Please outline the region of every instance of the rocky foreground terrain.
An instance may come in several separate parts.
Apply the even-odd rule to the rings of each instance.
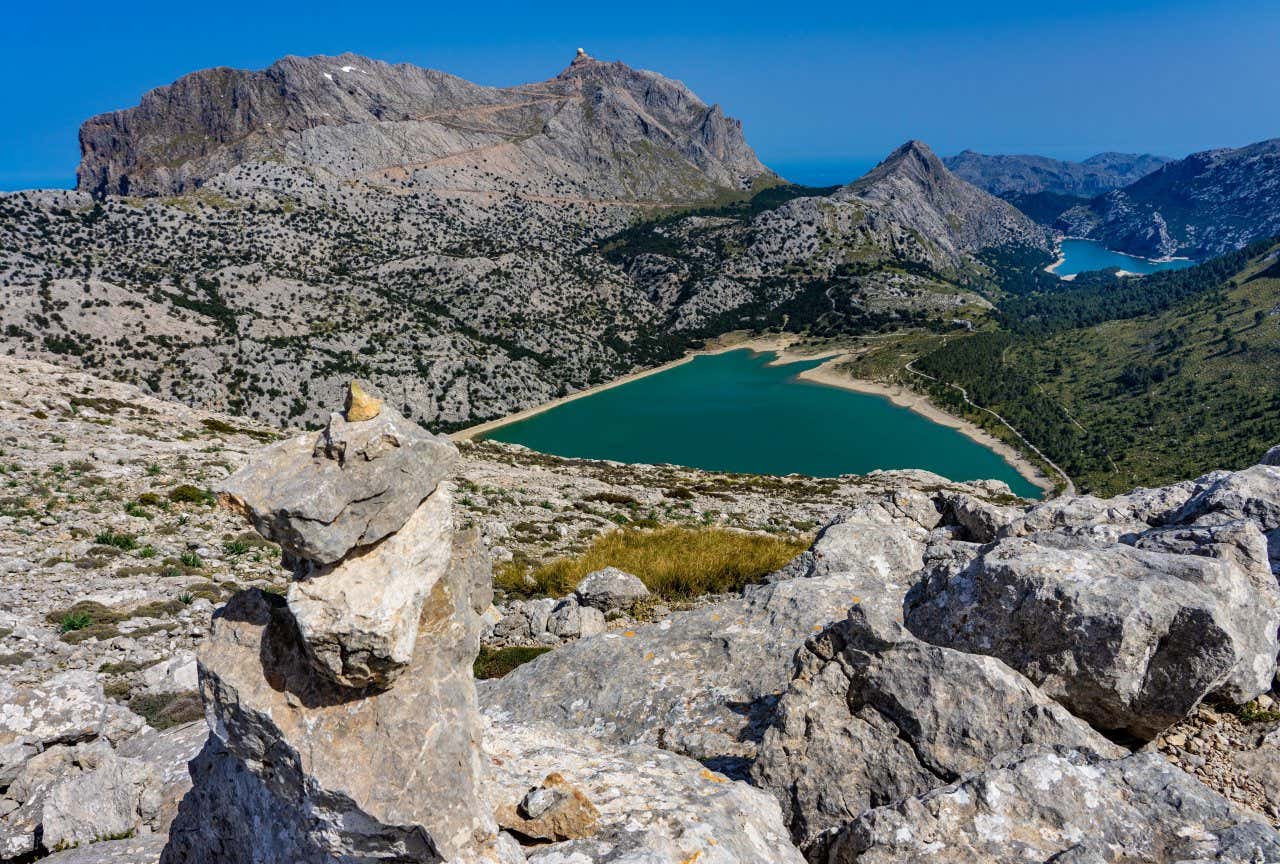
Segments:
[[[1275,674],[1280,613],[1280,453],[1258,466],[1115,497],[1018,501],[1000,483],[954,484],[919,471],[834,479],[766,478],[552,458],[498,445],[467,445],[460,453],[373,399],[356,398],[319,433],[295,434],[158,400],[136,389],[30,360],[0,363],[0,464],[4,471],[0,768],[0,859],[81,862],[353,860],[601,862],[610,861],[1280,861]],[[634,585],[623,573],[597,573],[547,610],[574,608],[579,630],[531,640],[553,649],[503,677],[474,684],[470,664],[482,642],[511,644],[499,631],[529,626],[528,604],[492,597],[491,560],[568,554],[622,522],[712,524],[783,534],[817,531],[810,550],[744,593],[582,628]]]

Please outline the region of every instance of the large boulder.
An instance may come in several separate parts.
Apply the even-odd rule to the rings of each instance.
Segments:
[[[352,553],[336,564],[315,567],[291,583],[287,595],[288,605],[315,665],[339,684],[351,688],[390,686],[412,659],[424,602],[448,568],[453,527],[452,500],[448,484],[442,484],[431,493],[396,532],[377,543]]]
[[[1280,593],[1266,566],[1266,541],[1253,523],[1238,523],[1229,530],[1208,527],[1182,531],[1181,539],[1155,531],[1138,540],[1161,548],[1055,543],[1056,533],[1011,539],[936,560],[905,600],[906,625],[915,635],[934,644],[1000,658],[1094,726],[1147,740],[1189,713],[1206,695],[1215,694],[1239,703],[1268,691],[1274,671],[1280,615]],[[1175,554],[1187,550],[1187,543],[1199,548],[1198,554]]]
[[[1280,465],[1257,465],[1246,469],[1225,475],[1189,499],[1175,514],[1172,521],[1180,523],[1215,524],[1245,519],[1253,521],[1265,532],[1280,528]]]
[[[752,589],[743,598],[707,605],[631,631],[604,633],[545,654],[502,678],[480,683],[480,698],[486,714],[500,723],[546,721],[562,727],[584,729],[605,742],[655,744],[706,762],[733,776],[741,776],[754,753],[777,699],[789,682],[792,656],[806,638],[845,617],[850,606],[865,598],[885,598],[890,604],[898,604],[923,560],[925,529],[918,523],[873,505],[850,514],[826,527],[785,579]]]
[[[119,757],[108,749],[84,772],[73,775],[53,786],[44,800],[42,816],[42,844],[49,849],[62,849],[110,838],[117,838],[135,834],[154,823],[161,807],[162,778],[154,766],[137,758]]]
[[[142,718],[106,698],[102,685],[93,672],[82,670],[60,673],[39,684],[20,687],[0,680],[0,764],[0,783],[13,774],[29,756],[54,744],[72,744],[101,737],[113,743],[122,740],[140,729],[144,723]]]
[[[773,726],[766,733],[751,772],[756,784],[776,792],[798,844],[805,847],[825,831],[843,824],[869,808],[885,805],[959,779],[961,775],[983,769],[996,755],[1028,745],[1085,747],[1115,757],[1123,752],[999,660],[938,647],[917,640],[896,619],[898,610],[856,605],[845,620],[807,641],[796,656],[794,678],[780,701]]]
[[[528,860],[545,864],[637,864],[696,861],[700,864],[801,864],[803,858],[790,842],[777,803],[766,793],[720,775],[687,758],[642,745],[608,746],[586,736],[542,724],[490,724],[485,733],[485,749],[495,766],[493,798],[499,812],[515,817],[505,825],[516,830],[548,804],[530,808],[534,796],[561,787],[570,792],[560,798],[575,803],[574,810],[586,816],[567,826],[573,838],[528,847]]]
[[[1250,863],[1280,861],[1280,835],[1254,815],[1242,810],[1153,753],[1141,753],[1111,761],[1088,751],[1060,750],[1013,754],[953,784],[865,812],[847,826],[832,831],[810,857],[828,864],[895,864],[911,861],[962,864],[981,862],[1059,862],[1077,864],[1148,862],[1160,864],[1207,861]]]
[[[325,431],[308,433],[277,443],[225,481],[219,493],[229,505],[244,513],[263,536],[280,544],[288,557],[319,565],[335,564],[356,547],[370,545],[399,530],[424,500],[455,467],[458,452],[446,438],[433,435],[384,406],[374,418],[352,422],[334,412]]]
[[[650,593],[645,585],[638,577],[614,567],[610,566],[589,574],[580,581],[574,591],[581,605],[592,607],[602,612],[628,609],[641,600],[648,598]]]
[[[409,668],[389,690],[350,690],[318,673],[308,658],[284,599],[253,590],[238,595],[215,615],[212,632],[199,654],[202,689],[212,736],[191,769],[194,786],[181,805],[164,858],[169,863],[201,861],[316,864],[352,860],[429,861],[516,861],[508,842],[501,840],[484,787],[485,770],[471,665],[478,649],[479,611],[490,603],[487,567],[474,532],[458,540],[447,574],[435,582],[422,612],[418,638]]]

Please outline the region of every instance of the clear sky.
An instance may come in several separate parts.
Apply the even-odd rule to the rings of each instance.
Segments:
[[[747,138],[767,164],[802,182],[846,181],[904,140],[919,137],[945,156],[967,147],[985,152],[1034,152],[1075,159],[1106,149],[1174,155],[1280,136],[1280,0],[1000,0],[917,0],[772,2],[547,2],[515,5],[498,2],[312,2],[301,4],[240,0],[109,3],[12,3],[4,16],[4,83],[0,90],[0,189],[71,185],[78,157],[77,128],[91,114],[134,105],[143,92],[195,69],[218,65],[261,69],[281,55],[352,52],[442,69],[483,84],[504,85],[549,78],[567,64],[576,48],[676,77],[744,122]]]

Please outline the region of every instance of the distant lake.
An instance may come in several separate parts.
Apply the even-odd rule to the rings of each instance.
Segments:
[[[770,366],[776,355],[742,349],[714,355],[701,355],[682,365],[574,400],[481,436],[556,455],[637,463],[669,463],[711,470],[781,475],[796,473],[823,477],[881,469],[922,468],[955,480],[1000,479],[1018,494],[1038,498],[1040,491],[997,454],[955,430],[936,423],[885,398],[801,380],[797,375],[824,362],[815,360]]]
[[[1060,253],[1066,260],[1053,271],[1057,276],[1070,276],[1085,272],[1102,270],[1114,267],[1137,274],[1146,274],[1162,270],[1176,270],[1194,266],[1196,262],[1185,260],[1162,261],[1158,262],[1110,250],[1093,240],[1064,239],[1060,245]]]

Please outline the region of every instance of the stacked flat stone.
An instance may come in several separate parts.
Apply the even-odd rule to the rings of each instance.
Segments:
[[[524,860],[513,840],[500,833],[485,791],[487,777],[471,666],[479,645],[479,612],[491,604],[490,572],[474,532],[454,532],[448,477],[458,456],[452,444],[419,428],[353,384],[344,414],[333,413],[326,429],[278,443],[226,481],[220,497],[245,515],[264,536],[279,543],[296,576],[285,598],[251,589],[236,596],[214,617],[212,633],[198,655],[200,682],[211,736],[191,767],[194,786],[179,808],[162,861],[262,864],[285,861],[307,864],[360,860],[513,862]]]

